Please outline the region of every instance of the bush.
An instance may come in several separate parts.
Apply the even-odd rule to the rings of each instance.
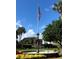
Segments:
[[[16,44],[16,48],[20,48],[21,49],[22,48],[22,44],[18,44],[20,43]]]
[[[29,49],[32,48],[32,45],[28,44],[27,45],[23,45],[23,47],[24,49],[29,48]]]
[[[44,48],[57,48],[57,46],[56,45],[48,44],[43,44]]]

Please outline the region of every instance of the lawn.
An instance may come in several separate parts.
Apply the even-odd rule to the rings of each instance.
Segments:
[[[15,49],[18,51],[33,51],[34,49],[34,51],[38,49],[31,48],[33,49]],[[39,50],[45,50],[43,51],[48,50],[58,50],[57,48],[43,48]],[[56,58],[45,58],[48,59],[62,59],[62,57],[58,57]],[[59,49],[59,51],[60,50],[62,49]]]
[[[62,59],[62,57],[57,57],[59,58],[46,58],[49,59]]]

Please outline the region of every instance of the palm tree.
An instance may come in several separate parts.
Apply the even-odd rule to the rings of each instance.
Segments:
[[[58,1],[58,2],[54,4],[53,10],[54,10],[60,13],[61,15],[62,13],[62,1]]]
[[[25,28],[23,27],[19,27],[16,31],[16,37],[17,39],[19,35],[19,42],[21,40],[22,36],[22,34],[26,32]]]

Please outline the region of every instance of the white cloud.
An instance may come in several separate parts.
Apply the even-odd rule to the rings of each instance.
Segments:
[[[22,27],[21,21],[19,19],[16,23],[16,26],[21,27]]]
[[[37,36],[33,29],[29,29],[26,33],[22,35],[22,40],[23,38],[32,37],[37,37]],[[39,39],[42,39],[42,34],[40,32]]]
[[[22,40],[23,38],[32,37],[36,37],[36,33],[32,30],[34,29],[29,29],[26,33],[22,35]]]

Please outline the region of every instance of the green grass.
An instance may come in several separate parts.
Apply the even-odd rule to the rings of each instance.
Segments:
[[[46,58],[49,59],[62,59],[62,57],[57,57],[59,58]]]

